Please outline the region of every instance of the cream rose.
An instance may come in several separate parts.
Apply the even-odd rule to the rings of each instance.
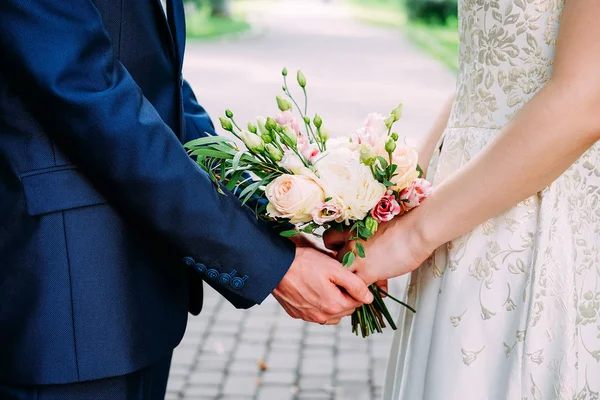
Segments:
[[[312,221],[312,212],[323,203],[325,196],[322,188],[313,177],[301,175],[290,175],[286,174],[280,176],[268,184],[264,191],[269,202],[267,206],[267,214],[274,218],[280,218],[289,219],[292,224],[304,223]]]
[[[330,202],[340,210],[340,215],[337,221],[362,220],[379,201],[386,192],[386,187],[375,179],[369,167],[361,163],[357,154],[349,149],[343,147],[325,152],[315,165],[317,174],[327,196],[333,198]]]
[[[333,138],[328,140],[326,144],[328,150],[333,151],[339,149],[347,149],[353,152],[355,151],[359,151],[360,144],[356,139],[352,140],[346,137],[339,137],[337,138]]]
[[[412,182],[418,178],[419,174],[417,170],[418,160],[418,153],[411,147],[399,144],[392,154],[392,163],[397,165],[397,169],[394,176],[392,177],[391,182],[395,185],[389,189],[400,191],[409,186]]]

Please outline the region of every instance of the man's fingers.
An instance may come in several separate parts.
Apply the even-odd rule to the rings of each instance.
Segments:
[[[348,294],[356,300],[362,303],[369,304],[373,301],[373,296],[364,281],[354,274],[344,268],[335,268],[332,277],[332,282],[337,285],[344,288]]]
[[[344,246],[348,240],[351,234],[351,231],[338,231],[334,229],[329,229],[331,230],[326,231],[323,237],[323,242],[324,240],[325,247],[331,250],[338,250]]]

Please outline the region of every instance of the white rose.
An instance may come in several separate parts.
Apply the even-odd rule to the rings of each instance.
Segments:
[[[354,152],[346,148],[339,148],[325,153],[315,165],[317,174],[327,196],[332,198],[331,202],[342,211],[338,222],[353,220],[362,220],[379,201],[387,191],[386,186],[374,179],[370,168],[361,163],[358,152]]]
[[[392,155],[392,163],[398,166],[395,172],[395,176],[392,177],[391,182],[395,185],[389,189],[400,191],[409,186],[412,182],[418,178],[419,174],[417,170],[418,160],[418,153],[411,147],[404,145],[398,145]]]
[[[327,141],[326,145],[328,151],[332,151],[338,149],[347,149],[353,152],[359,150],[359,145],[358,141],[349,139],[348,137],[339,137],[335,138],[332,138]]]
[[[315,179],[309,176],[291,175],[286,174],[280,176],[268,184],[264,191],[269,202],[266,209],[268,215],[274,218],[280,218],[289,219],[292,224],[304,223],[312,221],[312,212],[323,203],[325,196],[322,187],[317,183]]]

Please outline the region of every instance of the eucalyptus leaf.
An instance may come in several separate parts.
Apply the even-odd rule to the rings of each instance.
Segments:
[[[365,250],[363,244],[359,242],[357,242],[355,243],[357,255],[361,258],[365,258]]]
[[[346,267],[350,267],[353,263],[355,259],[355,254],[351,251],[349,252],[347,252],[343,257],[342,261],[342,265]]]

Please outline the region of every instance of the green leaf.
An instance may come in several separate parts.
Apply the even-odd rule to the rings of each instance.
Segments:
[[[387,180],[385,180],[382,182],[386,187],[390,187],[394,186],[394,183],[391,182]]]
[[[210,147],[205,147],[207,148],[199,148],[191,152],[190,155],[192,156],[213,157],[219,159],[233,159],[232,155],[231,155],[227,153]]]
[[[219,143],[233,143],[233,140],[231,138],[220,136],[208,136],[210,137],[205,137],[193,140],[185,144],[184,147],[189,149],[190,148],[198,146],[205,146],[210,144]]]
[[[240,194],[239,197],[242,198],[249,193],[256,189],[260,186],[260,181],[256,181],[258,182],[254,182],[246,187]]]
[[[230,167],[234,170],[236,170],[239,168],[239,164],[241,159],[244,154],[243,152],[238,152],[234,157],[232,161],[232,166]]]
[[[332,200],[332,197],[328,197],[323,201],[326,203]]]
[[[225,163],[221,163],[220,168],[221,166],[220,177],[220,182],[225,182],[226,176],[226,167]]]
[[[388,163],[383,156],[378,156],[377,158],[379,162],[382,169],[384,170],[388,167]]]
[[[242,178],[244,171],[242,170],[238,170],[232,175],[226,185],[227,189],[231,191],[234,187],[238,185],[239,180]]]
[[[422,169],[418,164],[416,168],[419,173],[419,176],[418,177],[420,178],[424,175],[424,171]]]
[[[281,236],[286,237],[292,237],[297,235],[301,233],[300,232],[294,229],[292,230],[287,230],[280,233]]]
[[[363,239],[367,239],[373,236],[372,232],[367,228],[365,226],[361,226],[358,231],[358,235]]]
[[[347,252],[343,257],[342,261],[342,265],[346,267],[350,267],[353,263],[355,259],[355,255],[354,252],[350,251],[351,252]]]
[[[313,234],[313,231],[319,227],[319,225],[313,222],[311,222],[299,230],[302,232],[310,234]]]
[[[363,244],[359,242],[356,242],[356,249],[357,255],[361,258],[365,258],[365,250]]]

